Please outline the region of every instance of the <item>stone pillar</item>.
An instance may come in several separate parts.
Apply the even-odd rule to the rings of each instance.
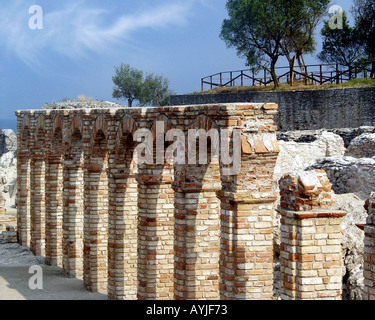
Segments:
[[[366,202],[365,207],[368,213],[367,222],[364,228],[365,233],[364,246],[364,286],[364,300],[375,300],[375,193],[372,193],[370,197]]]
[[[139,166],[138,177],[138,206],[139,210],[138,229],[138,298],[146,300],[169,300],[173,299],[173,283],[174,261],[173,251],[174,241],[174,193],[171,187],[173,170],[172,166],[168,165],[145,164]]]
[[[280,255],[282,288],[281,289],[281,298],[285,300],[316,300],[321,299],[338,300],[342,299],[342,253],[341,244],[342,240],[341,219],[347,213],[331,209],[331,186],[326,173],[322,170],[316,170],[287,174],[279,181],[280,189],[280,206],[279,211],[281,215],[281,251]]]
[[[34,152],[31,157],[32,158],[31,165],[31,242],[31,251],[37,256],[45,256],[45,239],[46,235],[45,230],[45,194],[46,196],[45,184],[45,134],[42,129],[38,129],[36,135],[34,148]]]

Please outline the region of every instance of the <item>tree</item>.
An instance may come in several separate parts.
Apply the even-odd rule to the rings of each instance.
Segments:
[[[113,92],[113,97],[119,99],[123,98],[128,100],[128,106],[132,108],[133,101],[138,100],[141,105],[155,105],[162,106],[168,104],[171,93],[173,93],[168,89],[169,83],[168,79],[149,73],[144,76],[144,72],[133,68],[126,64],[121,64],[120,67],[115,67],[116,73],[112,79],[115,85]]]
[[[224,19],[220,36],[226,42],[227,46],[236,48],[239,56],[247,58],[247,65],[252,67],[254,71],[263,68],[269,68],[276,88],[280,85],[275,71],[275,67],[279,57],[285,55],[289,61],[291,73],[293,74],[296,61],[301,61],[302,54],[305,52],[312,52],[314,49],[314,41],[313,36],[315,28],[326,10],[329,0],[251,0],[227,0],[227,8],[230,19]],[[294,56],[290,55],[294,51]]]
[[[354,4],[352,8],[353,13],[355,18],[355,32],[360,40],[364,47],[369,60],[372,61],[371,76],[374,79],[375,69],[375,0],[354,0]]]
[[[115,67],[115,71],[116,73],[114,77],[112,77],[113,82],[115,85],[113,92],[113,97],[119,99],[123,98],[128,100],[128,106],[131,107],[134,100],[138,100],[142,95],[143,79],[143,72],[139,70],[132,68],[126,64],[122,64],[118,67]]]
[[[349,68],[349,79],[352,79],[352,71],[353,65],[358,64],[364,56],[363,46],[359,40],[354,28],[349,25],[346,13],[344,10],[342,18],[342,29],[337,28],[333,29],[329,26],[329,21],[325,21],[324,26],[321,31],[323,39],[322,52],[318,55],[318,59],[324,62],[337,64]]]
[[[279,81],[276,74],[275,68],[279,57],[283,55],[281,43],[286,31],[285,20],[283,17],[285,0],[228,0],[226,6],[230,18],[223,21],[220,37],[225,41],[228,47],[235,47],[239,56],[247,59],[246,64],[256,71],[262,68],[269,68],[275,87],[279,87]]]
[[[315,51],[315,46],[314,31],[325,13],[330,0],[294,0],[286,4],[286,16],[285,18],[288,22],[285,36],[282,43],[282,50],[288,61],[290,66],[290,76],[291,74],[290,84],[293,85],[296,61],[298,61],[301,71],[301,73],[306,74],[306,70],[303,55],[305,53],[311,53]],[[292,51],[295,55],[291,55]]]
[[[169,88],[169,80],[163,76],[151,74],[147,74],[145,78],[142,92],[142,96],[140,99],[140,103],[143,105],[151,105],[164,106],[169,103],[169,98],[172,92]]]

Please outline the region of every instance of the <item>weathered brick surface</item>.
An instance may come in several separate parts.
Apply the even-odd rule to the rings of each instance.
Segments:
[[[281,293],[281,298],[286,300],[293,299],[309,300],[326,299],[341,299],[342,276],[341,219],[347,213],[330,208],[331,202],[331,188],[325,172],[321,170],[287,174],[279,181],[281,198],[279,211],[281,215],[281,251],[280,255],[282,288]]]
[[[272,299],[273,275],[272,229],[273,203],[276,199],[272,186],[274,168],[279,150],[273,118],[278,111],[275,104],[229,104],[181,107],[116,109],[48,110],[18,111],[18,191],[17,195],[19,235],[21,244],[31,247],[34,253],[45,256],[49,264],[62,265],[66,275],[82,278],[88,290],[104,292],[114,299]],[[133,140],[137,129],[148,129],[155,134],[156,121],[162,121],[165,130],[176,129],[184,133],[187,145],[189,129],[208,131],[212,129],[227,129],[230,137],[235,135],[234,129],[239,129],[241,136],[240,171],[230,175],[222,174],[233,165],[209,157],[208,164],[136,164],[133,155],[138,142]],[[211,137],[208,149],[212,149],[219,145],[224,148],[227,137],[219,144],[215,137]],[[165,150],[171,145],[172,141],[163,145]],[[233,152],[233,143],[225,148]],[[154,142],[154,150],[161,145]]]
[[[365,208],[369,214],[367,219],[367,223],[364,228],[365,233],[364,248],[364,285],[365,283],[364,292],[364,299],[369,300],[375,300],[375,193],[373,193],[370,198],[366,201]]]

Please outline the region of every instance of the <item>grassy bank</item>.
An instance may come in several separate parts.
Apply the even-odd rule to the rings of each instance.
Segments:
[[[296,83],[292,86],[285,83],[281,83],[279,88],[274,88],[273,85],[263,86],[248,86],[240,87],[242,86],[230,87],[220,87],[209,90],[202,92],[195,92],[192,94],[207,94],[230,93],[246,92],[255,91],[283,91],[306,90],[311,90],[334,89],[346,88],[363,87],[368,87],[375,86],[375,79],[355,79],[343,83],[337,84],[329,83],[321,85],[314,85],[310,84],[306,85],[303,83]]]

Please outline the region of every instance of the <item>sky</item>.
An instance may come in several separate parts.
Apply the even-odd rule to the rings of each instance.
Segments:
[[[170,82],[170,88],[176,95],[200,91],[200,78],[222,71],[246,69],[245,61],[237,56],[234,48],[227,48],[224,41],[219,37],[223,20],[227,18],[226,0],[74,0],[0,0],[0,128],[9,128],[15,130],[15,110],[38,109],[47,103],[77,98],[80,94],[97,100],[112,101],[126,106],[126,101],[112,98],[114,67],[124,63],[143,71],[165,76]],[[331,5],[338,5],[348,12],[352,4],[352,0],[334,0]],[[313,56],[306,56],[306,64],[319,63]],[[318,26],[316,34],[319,49],[321,43]]]

